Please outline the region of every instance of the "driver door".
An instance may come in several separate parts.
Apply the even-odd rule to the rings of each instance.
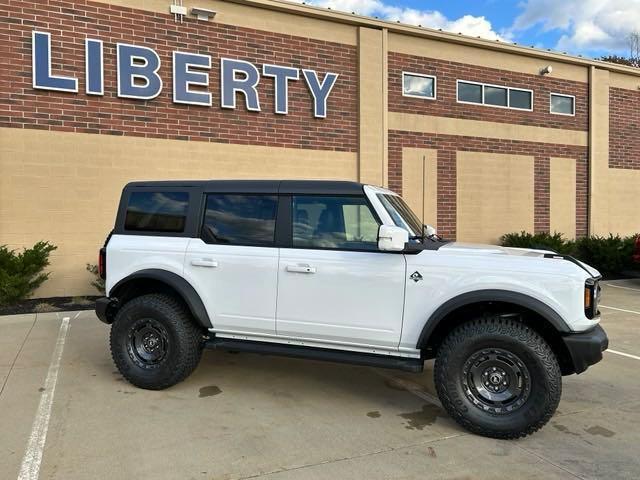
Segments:
[[[330,343],[346,344],[397,350],[399,344],[402,326],[406,265],[404,254],[379,252],[377,242],[379,223],[364,196],[334,196],[292,195],[292,248],[281,248],[278,271],[278,294],[276,318],[277,335]]]

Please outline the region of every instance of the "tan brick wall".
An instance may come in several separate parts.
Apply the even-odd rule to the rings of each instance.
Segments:
[[[86,294],[93,293],[89,284],[90,276],[84,269],[87,262],[96,263],[98,249],[113,226],[120,193],[125,183],[133,180],[243,178],[306,178],[357,180],[357,155],[353,153],[257,146],[230,145],[196,142],[41,131],[29,129],[0,128],[0,245],[7,244],[13,248],[22,248],[44,239],[59,246],[52,258],[52,277],[36,294],[41,297]]]

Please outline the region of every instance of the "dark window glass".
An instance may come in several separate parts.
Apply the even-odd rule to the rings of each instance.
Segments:
[[[498,87],[488,86],[484,86],[484,101],[486,105],[502,106],[507,107],[507,89]]]
[[[391,217],[395,225],[403,228],[408,231],[411,237],[421,236],[423,233],[423,223],[410,208],[401,197],[395,195],[383,194],[378,194],[378,197]]]
[[[209,194],[207,198],[205,216],[202,231],[202,236],[205,242],[212,243],[234,245],[269,246],[274,244],[277,205],[278,201],[276,195],[213,194]]]
[[[532,93],[524,90],[510,89],[509,94],[510,97],[509,104],[511,108],[523,109],[532,110]]]
[[[482,104],[482,85],[478,85],[464,82],[458,82],[458,101],[467,102],[478,103]]]
[[[354,250],[377,250],[378,224],[364,197],[312,196],[293,196],[293,246],[297,248],[320,248]]]
[[[551,97],[551,113],[569,115],[574,115],[575,112],[574,107],[574,98],[570,96],[566,96],[562,95],[552,94]]]
[[[125,218],[125,229],[133,231],[178,232],[184,232],[189,199],[189,194],[185,192],[131,192]]]

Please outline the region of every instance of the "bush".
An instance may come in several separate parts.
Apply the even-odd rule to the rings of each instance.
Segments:
[[[519,233],[512,233],[506,234],[501,237],[501,245],[511,247],[538,249],[551,250],[557,253],[571,255],[575,247],[575,242],[564,238],[563,233],[554,232],[553,234],[547,233],[541,233],[531,234],[523,231]]]
[[[86,270],[94,275],[95,279],[91,281],[91,285],[102,294],[106,293],[105,292],[105,280],[99,276],[99,269],[97,265],[86,263]]]
[[[41,285],[48,279],[50,274],[42,271],[50,264],[48,255],[58,247],[46,242],[37,242],[31,249],[24,249],[23,253],[18,253],[14,250],[9,250],[6,245],[0,246],[0,306],[12,305],[26,299]]]
[[[552,250],[558,253],[572,256],[592,266],[604,274],[619,274],[623,272],[640,268],[640,265],[634,263],[632,259],[636,234],[626,237],[610,234],[606,237],[598,236],[583,237],[575,240],[566,240],[561,233],[550,234],[546,233],[532,234],[525,232],[505,234],[501,238],[501,245],[510,247],[514,247]]]

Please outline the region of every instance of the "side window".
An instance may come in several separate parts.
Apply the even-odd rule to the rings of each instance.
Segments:
[[[293,225],[293,248],[316,248],[358,250],[377,250],[378,223],[370,209],[364,197],[346,196],[316,196],[301,195],[293,197],[292,221]]]
[[[130,193],[125,218],[125,229],[130,231],[165,232],[178,233],[183,232],[185,227],[189,200],[189,192],[166,192],[158,191],[154,192],[144,191]]]
[[[278,199],[277,195],[209,194],[207,196],[204,220],[201,234],[203,239],[206,243],[232,245],[257,246],[274,246],[276,217]]]

